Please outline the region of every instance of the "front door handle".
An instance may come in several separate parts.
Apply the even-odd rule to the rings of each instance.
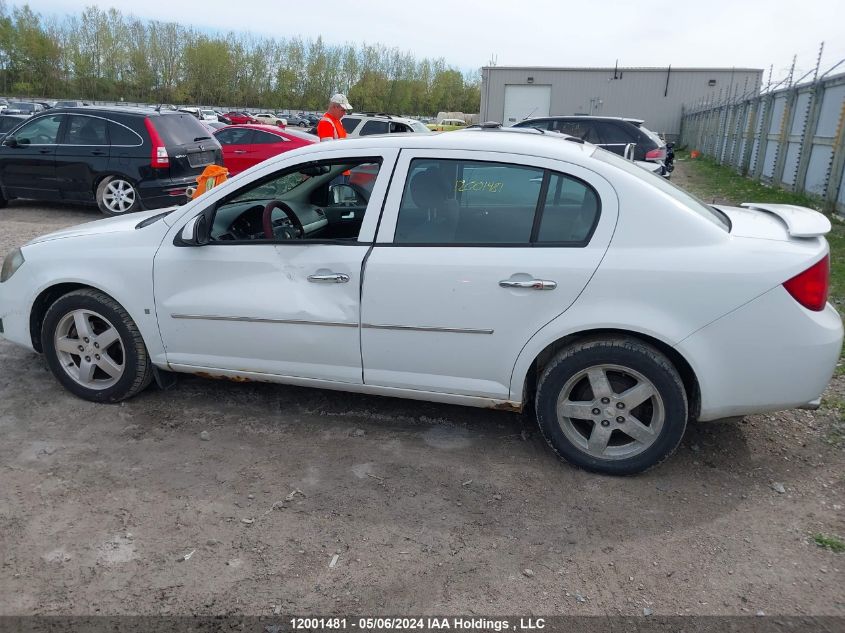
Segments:
[[[238,154],[238,155],[242,154],[246,154],[248,152],[245,150],[235,150],[234,149],[233,154]]]
[[[341,273],[322,273],[320,274],[315,274],[308,276],[308,281],[314,283],[347,283],[350,279],[349,275]]]
[[[499,286],[505,288],[515,288],[539,290],[552,290],[556,289],[557,285],[556,281],[535,279],[523,280],[509,280],[511,279],[499,281]]]

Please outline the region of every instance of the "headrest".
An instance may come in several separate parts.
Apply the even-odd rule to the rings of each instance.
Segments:
[[[414,203],[420,208],[429,209],[442,207],[448,197],[449,191],[448,186],[443,179],[438,169],[434,168],[430,168],[414,175],[410,183],[409,189]]]

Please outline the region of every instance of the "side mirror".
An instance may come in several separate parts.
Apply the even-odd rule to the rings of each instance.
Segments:
[[[10,147],[16,147],[18,146],[18,142],[15,136],[7,136],[3,141],[3,145]]]
[[[189,221],[183,228],[179,237],[179,243],[183,246],[203,246],[208,244],[210,240],[210,232],[207,218],[204,212]]]

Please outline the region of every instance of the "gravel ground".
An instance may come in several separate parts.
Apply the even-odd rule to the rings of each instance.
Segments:
[[[692,425],[676,455],[656,470],[628,479],[587,474],[555,460],[529,418],[507,413],[273,385],[223,383],[186,377],[170,392],[152,389],[118,406],[95,405],[76,399],[57,385],[37,355],[0,341],[0,614],[264,614],[281,613],[611,614],[781,614],[845,615],[843,557],[813,544],[813,533],[845,536],[842,424],[835,409],[788,412]],[[94,208],[14,202],[0,212],[0,255],[40,233],[102,217]],[[835,379],[826,394],[827,401],[844,399],[845,379]],[[684,163],[680,163],[673,179],[684,183]]]

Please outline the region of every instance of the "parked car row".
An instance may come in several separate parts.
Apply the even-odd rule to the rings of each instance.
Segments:
[[[38,115],[0,114],[0,206],[13,197],[96,202],[103,213],[114,215],[185,202],[187,190],[205,166],[213,163],[224,165],[233,176],[274,156],[317,142],[316,129],[295,131],[272,111],[252,115],[243,111],[220,112],[206,109],[160,105],[154,110],[147,108],[83,106],[81,101],[69,101]],[[667,177],[672,168],[669,147],[640,120],[605,117],[571,116],[525,120],[514,127],[556,132],[588,141],[629,158],[641,166]],[[384,113],[362,112],[345,115],[342,122],[349,138],[395,134],[433,134],[423,122]],[[311,119],[290,117],[302,123]]]

